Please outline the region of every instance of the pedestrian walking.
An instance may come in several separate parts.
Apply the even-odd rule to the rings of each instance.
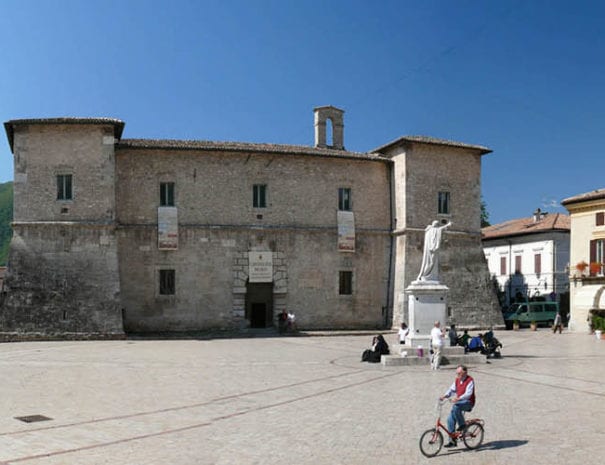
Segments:
[[[433,352],[431,363],[431,369],[435,370],[439,369],[442,348],[444,344],[444,333],[440,326],[440,322],[435,320],[434,326],[430,333],[431,337],[431,344]]]
[[[560,312],[556,312],[558,313],[556,314],[553,326],[553,333],[556,333],[557,329],[559,330],[559,334],[563,333],[562,332],[562,318]]]

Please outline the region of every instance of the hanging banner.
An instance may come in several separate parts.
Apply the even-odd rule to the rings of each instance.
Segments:
[[[178,224],[177,207],[158,207],[158,249],[163,250],[178,250]]]
[[[343,252],[355,252],[355,234],[354,213],[350,211],[337,211],[338,233],[338,251]]]
[[[273,270],[272,251],[251,251],[249,254],[249,274],[248,278],[250,283],[269,283],[273,281]]]

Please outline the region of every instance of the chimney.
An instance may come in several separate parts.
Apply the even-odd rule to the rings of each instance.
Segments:
[[[536,211],[533,212],[533,222],[536,223],[540,222],[548,213],[549,212],[542,212],[540,208],[537,208]]]

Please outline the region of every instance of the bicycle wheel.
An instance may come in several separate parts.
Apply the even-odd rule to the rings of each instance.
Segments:
[[[432,457],[438,454],[441,449],[443,445],[443,436],[441,432],[434,428],[428,430],[423,433],[420,439],[419,443],[420,449],[423,455],[427,457]]]
[[[475,422],[476,423],[471,423],[466,426],[463,432],[462,438],[465,445],[468,449],[476,449],[482,444],[484,435],[484,430],[483,426],[479,423]]]

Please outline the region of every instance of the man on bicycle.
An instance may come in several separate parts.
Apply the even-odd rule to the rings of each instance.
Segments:
[[[461,431],[464,429],[465,423],[463,412],[471,411],[475,403],[475,396],[474,379],[467,374],[467,367],[463,365],[459,365],[456,370],[456,378],[448,390],[440,399],[441,401],[454,395],[451,399],[453,403],[451,411],[447,421],[447,429],[453,433],[457,422],[458,426],[458,430]],[[451,439],[444,447],[454,447],[457,445],[456,440]]]

